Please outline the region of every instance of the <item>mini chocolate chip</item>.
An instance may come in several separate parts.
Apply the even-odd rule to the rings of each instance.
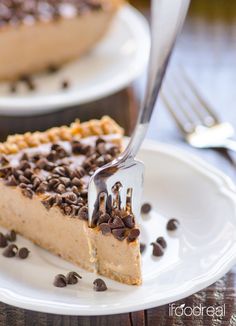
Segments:
[[[159,243],[154,242],[150,244],[153,246],[153,253],[152,251],[153,256],[158,257],[162,256],[164,255],[164,251],[162,247]]]
[[[70,84],[68,80],[64,80],[63,82],[62,80],[61,88],[64,89],[68,89],[70,86]]]
[[[140,252],[141,254],[145,251],[146,247],[147,246],[143,243],[140,243]]]
[[[56,166],[53,170],[53,174],[54,173],[60,176],[64,177],[66,173],[65,171],[65,167],[59,166],[57,168]]]
[[[1,155],[0,162],[2,165],[8,165],[10,163],[6,156],[5,155]]]
[[[108,223],[101,223],[99,226],[99,230],[101,231],[103,235],[109,234],[111,233],[111,229]]]
[[[47,155],[46,159],[47,157],[47,160],[53,162],[57,160],[58,156],[57,152],[54,150],[53,150]]]
[[[6,182],[6,185],[9,186],[16,186],[18,183],[15,177],[13,176],[15,175],[11,175],[11,177],[10,175]]]
[[[106,291],[107,289],[106,283],[101,279],[100,278],[96,279],[93,283],[93,289],[98,292]]]
[[[27,187],[28,188],[23,188],[21,191],[23,195],[30,199],[34,198],[33,197],[33,193],[34,194],[32,190],[31,189]]]
[[[59,184],[56,188],[55,191],[60,194],[62,194],[66,192],[66,188],[65,187],[63,184]]]
[[[81,142],[77,141],[72,141],[71,144],[72,153],[75,154],[81,154],[82,145]]]
[[[16,93],[17,91],[17,84],[16,83],[12,83],[11,85],[10,83],[10,89],[9,89],[11,93]]]
[[[125,226],[122,220],[119,216],[115,216],[115,217],[110,219],[108,223],[109,223],[109,225],[111,228],[112,229],[124,228]]]
[[[81,188],[83,185],[83,183],[79,178],[75,177],[72,179],[72,184],[77,187]]]
[[[78,213],[79,218],[83,220],[88,220],[88,208],[86,206],[82,206],[84,207],[81,207]]]
[[[144,214],[148,214],[151,210],[152,209],[151,204],[147,203],[144,203],[141,208],[141,213]]]
[[[108,223],[108,222],[110,219],[110,215],[106,213],[102,214],[99,216],[97,224],[99,225],[100,224],[104,223]]]
[[[28,161],[29,159],[29,157],[27,153],[23,153],[22,158],[21,156],[20,161]]]
[[[106,148],[105,143],[99,143],[96,148],[97,152],[101,155],[102,155],[106,153]]]
[[[48,164],[48,160],[45,158],[40,158],[36,163],[36,167],[41,168],[39,169],[44,169],[47,165]]]
[[[1,232],[0,235],[0,248],[5,248],[6,247],[8,243],[6,238]]]
[[[21,259],[26,259],[28,256],[30,252],[27,248],[23,247],[24,248],[20,248],[17,254],[17,256]]]
[[[167,243],[165,239],[163,238],[165,237],[158,237],[156,240],[157,243],[160,244],[163,249],[165,249],[167,247]]]
[[[118,239],[120,241],[124,240],[126,236],[124,227],[123,229],[112,229],[112,233],[116,239]]]
[[[53,284],[56,287],[66,287],[67,283],[66,277],[62,274],[59,274],[55,276]]]
[[[16,240],[16,236],[17,238],[16,232],[13,230],[10,231],[10,232],[5,235],[6,239],[11,242],[17,241]]]
[[[30,184],[30,180],[23,175],[20,175],[19,178],[20,183],[29,184]]]
[[[132,242],[136,240],[140,234],[140,230],[138,229],[134,229],[130,230],[130,231],[128,235],[127,241],[130,242]]]
[[[178,228],[179,224],[179,221],[177,219],[173,218],[169,220],[166,227],[168,231],[174,231]]]
[[[30,169],[28,168],[24,171],[24,175],[27,179],[31,180],[31,178],[33,175],[33,171]]]
[[[73,272],[69,272],[66,276],[66,277],[67,284],[74,284],[78,283],[78,279],[82,279],[82,278],[77,272],[71,271]]]
[[[19,165],[18,168],[18,169],[23,171],[29,168],[31,168],[31,166],[29,162],[24,160],[22,160]]]
[[[68,192],[70,193],[66,193],[63,197],[64,198],[66,203],[71,204],[76,204],[77,202],[77,198],[76,194],[72,193],[74,192]]]
[[[101,143],[105,143],[106,142],[103,138],[99,137],[96,139],[96,144],[95,142],[96,146]]]
[[[50,196],[48,197],[43,200],[42,199],[42,204],[44,205],[47,210],[48,210],[52,207],[55,202],[55,198],[54,196]]]
[[[134,216],[130,215],[125,216],[123,219],[122,219],[126,227],[132,229],[135,225]]]
[[[59,180],[65,187],[69,187],[71,185],[71,181],[70,178],[64,177],[60,177]]]
[[[3,251],[2,255],[8,258],[10,258],[16,256],[18,249],[18,248],[15,244],[11,244]]]

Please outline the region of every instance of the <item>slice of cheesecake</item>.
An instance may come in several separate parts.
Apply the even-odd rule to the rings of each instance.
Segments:
[[[4,0],[0,2],[0,47],[1,51],[0,60],[0,80],[8,80],[13,79],[42,70],[53,65],[60,65],[66,62],[79,57],[91,49],[104,35],[108,29],[114,16],[121,4],[122,0],[46,0],[42,1],[34,0],[27,1],[9,0]]]
[[[101,199],[97,213],[94,227],[89,229],[88,222],[87,188],[90,177],[96,169],[111,161],[120,153],[122,144],[122,130],[110,117],[104,117],[100,120],[93,120],[83,123],[77,121],[69,127],[64,126],[50,129],[45,132],[37,132],[20,135],[9,136],[6,142],[0,144],[0,225],[14,230],[40,246],[89,271],[97,273],[127,284],[141,284],[141,275],[139,241],[138,242],[139,231],[132,213],[116,209],[115,200],[106,206]],[[106,196],[101,194],[100,199]]]

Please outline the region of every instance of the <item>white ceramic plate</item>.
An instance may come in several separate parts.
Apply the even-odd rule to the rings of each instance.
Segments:
[[[104,278],[108,287],[108,291],[99,293],[92,290],[92,283],[96,276],[69,264],[19,237],[18,245],[27,245],[31,251],[30,257],[24,261],[6,258],[0,255],[0,301],[28,309],[60,314],[81,315],[96,315],[122,313],[149,308],[169,303],[192,294],[200,290],[214,282],[226,273],[236,261],[236,190],[234,184],[224,175],[199,159],[184,152],[180,152],[170,146],[147,142],[144,146],[139,156],[144,162],[146,166],[145,191],[143,201],[150,201],[153,205],[153,210],[149,216],[142,220],[142,241],[148,244],[159,236],[163,236],[167,239],[168,245],[165,254],[162,258],[155,258],[151,256],[152,249],[149,245],[143,256],[143,285],[139,287],[124,285]],[[54,276],[59,273],[66,273],[71,270],[76,270],[84,277],[79,284],[62,288],[55,288],[52,284]],[[174,216],[180,220],[181,226],[177,233],[168,234],[166,230],[166,223],[169,216]]]
[[[148,58],[150,46],[150,39],[148,26],[144,17],[136,10],[132,7],[127,5],[119,11],[109,32],[96,48],[79,60],[75,61],[64,66],[58,73],[51,75],[44,74],[35,76],[35,83],[37,87],[35,91],[31,92],[23,85],[19,85],[18,92],[14,94],[9,93],[9,83],[0,83],[0,114],[9,115],[30,115],[43,113],[55,110],[59,108],[86,103],[103,97],[111,94],[121,89],[129,84],[141,74],[146,66]],[[66,90],[61,90],[61,82],[66,79],[70,81],[71,87]]]

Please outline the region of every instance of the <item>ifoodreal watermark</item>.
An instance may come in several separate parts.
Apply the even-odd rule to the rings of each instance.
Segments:
[[[197,316],[195,317],[201,316],[220,317],[224,317],[225,315],[225,303],[221,306],[205,306],[201,304],[193,306],[194,307],[188,306],[185,304],[177,305],[174,303],[170,304],[169,305],[169,316],[175,316],[179,317],[186,316]]]

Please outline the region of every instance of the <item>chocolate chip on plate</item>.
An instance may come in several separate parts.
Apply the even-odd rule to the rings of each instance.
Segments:
[[[153,256],[158,257],[159,257],[163,256],[164,252],[164,251],[162,247],[159,243],[154,242],[150,244],[153,246],[153,253],[152,251]]]
[[[107,287],[105,283],[102,279],[99,278],[97,279],[93,282],[94,287],[93,285],[93,289],[98,292],[106,291],[107,289]]]
[[[15,257],[17,253],[18,249],[18,247],[14,244],[12,244],[8,246],[3,252],[3,256],[7,257],[8,258]]]
[[[24,248],[20,248],[17,254],[17,256],[21,259],[26,259],[28,256],[30,252],[28,249],[29,248],[22,247]]]
[[[17,241],[16,240],[16,232],[13,230],[10,231],[10,232],[5,235],[6,239],[11,242]]]
[[[67,284],[74,284],[78,283],[78,279],[82,279],[82,278],[77,272],[71,271],[73,272],[69,272],[66,276],[66,277]]]
[[[59,274],[55,276],[53,284],[56,287],[66,287],[67,283],[66,277],[62,274]]]
[[[173,218],[169,220],[166,227],[168,231],[174,231],[178,228],[179,224],[179,221],[177,219]]]
[[[160,244],[163,249],[165,249],[167,247],[167,243],[165,239],[163,238],[165,237],[160,236],[162,237],[158,237],[156,240],[157,243]]]
[[[145,251],[146,247],[147,246],[143,243],[140,243],[140,252],[141,254]]]
[[[8,243],[6,238],[1,232],[0,235],[0,248],[5,248],[6,247]]]
[[[141,213],[143,214],[147,214],[151,211],[152,207],[150,203],[144,203],[141,208]]]

